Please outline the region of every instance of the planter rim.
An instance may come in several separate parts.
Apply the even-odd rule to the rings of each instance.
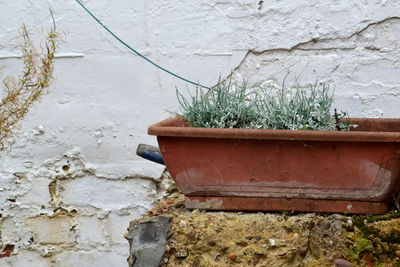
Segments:
[[[277,130],[255,129],[205,128],[187,127],[182,117],[177,116],[168,118],[150,126],[147,134],[159,136],[182,137],[218,138],[237,139],[258,139],[281,140],[295,140],[318,141],[341,141],[364,142],[400,142],[400,131],[391,131],[387,129],[384,131],[369,131],[363,130],[343,131],[328,131],[306,130]],[[400,119],[396,118],[352,118],[349,123],[362,124],[368,124],[372,126],[377,125],[396,125],[396,129],[400,129]]]

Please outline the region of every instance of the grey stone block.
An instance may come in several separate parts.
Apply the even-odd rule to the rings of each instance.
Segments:
[[[166,241],[169,228],[169,223],[172,217],[166,216],[157,216],[143,219],[138,222],[132,222],[129,228],[129,232],[127,238],[130,245],[129,267],[157,267],[163,263],[162,259],[166,249]]]

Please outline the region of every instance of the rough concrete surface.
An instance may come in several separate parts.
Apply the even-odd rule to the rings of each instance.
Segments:
[[[43,266],[71,266],[77,262],[85,266],[125,266],[129,248],[121,236],[131,218],[138,218],[165,194],[164,167],[136,157],[135,150],[139,143],[156,144],[156,138],[147,135],[147,126],[171,115],[168,111],[177,111],[175,85],[185,94],[194,93],[194,88],[153,67],[141,58],[131,53],[108,34],[73,1],[49,0],[0,0],[0,79],[22,73],[21,54],[18,47],[18,30],[23,21],[32,32],[31,39],[40,48],[40,42],[52,23],[47,7],[52,7],[58,30],[64,38],[55,59],[55,80],[47,95],[35,106],[21,125],[13,149],[0,155],[0,256],[0,266]],[[330,83],[335,88],[337,109],[349,111],[351,116],[399,117],[400,63],[400,6],[397,0],[367,1],[356,0],[320,1],[239,0],[235,1],[182,0],[174,1],[151,0],[147,1],[94,1],[84,0],[84,4],[123,40],[159,64],[187,78],[210,86],[216,83],[219,76],[225,78],[233,71],[234,80],[247,79],[249,85],[280,85],[289,69],[293,74],[287,82],[291,82],[295,74],[301,75],[301,86],[307,86],[317,81]]]

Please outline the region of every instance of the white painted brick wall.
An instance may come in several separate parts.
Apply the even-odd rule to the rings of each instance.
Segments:
[[[98,251],[90,252],[78,252],[66,251],[59,254],[55,257],[55,262],[54,266],[75,266],[96,267],[100,267],[121,266],[127,266],[127,262],[119,253],[109,252],[96,252]]]
[[[59,216],[51,217],[45,216],[41,216],[30,218],[26,220],[26,226],[33,234],[34,242],[44,245],[50,244],[54,245],[63,244],[69,245],[75,242],[76,238],[76,232],[72,216],[67,216],[61,215]]]
[[[123,235],[127,232],[127,224],[129,227],[129,224],[133,217],[132,215],[122,215],[111,213],[108,217],[108,222],[107,220],[106,228],[109,234],[112,241],[116,243],[118,243],[125,244],[126,240]]]
[[[71,179],[63,181],[61,186],[62,194],[61,200],[63,203],[78,207],[91,206],[111,210],[115,209],[118,210],[131,206],[132,204],[141,205],[150,201],[149,196],[156,194],[156,185],[150,180],[137,179],[119,180],[109,180],[91,176],[87,176],[81,178]],[[136,190],[141,187],[140,191]]]
[[[82,216],[78,218],[77,222],[78,238],[77,242],[81,244],[87,243],[94,244],[98,243],[102,243],[105,241],[105,237],[104,232],[102,225],[102,220],[98,218],[95,216]]]
[[[7,244],[15,246],[11,257],[0,258],[0,266],[126,266],[128,245],[123,236],[129,221],[142,215],[165,190],[164,186],[158,187],[163,170],[162,166],[143,160],[134,154],[138,143],[156,144],[155,138],[147,135],[147,126],[170,115],[167,110],[176,111],[175,86],[185,91],[186,84],[158,70],[130,52],[114,40],[73,1],[49,0],[0,0],[0,66],[4,67],[0,73],[0,78],[21,73],[21,63],[16,36],[21,23],[25,22],[32,31],[32,40],[39,42],[51,24],[48,7],[52,7],[59,31],[65,33],[55,63],[56,79],[48,94],[33,109],[22,125],[18,138],[11,151],[0,155],[0,256]],[[288,70],[301,75],[302,85],[306,86],[317,80],[327,82],[335,87],[338,108],[348,110],[352,116],[400,117],[399,101],[400,83],[400,6],[398,1],[288,1],[268,0],[206,1],[172,1],[84,0],[85,4],[108,26],[124,40],[155,61],[185,77],[209,85],[215,84],[219,75],[226,77],[233,69],[235,79],[247,79],[251,85],[280,84]]]
[[[32,251],[24,250],[20,250],[17,254],[12,257],[2,259],[2,266],[7,267],[31,266],[34,267],[50,267],[52,266],[51,259],[49,258],[42,257],[39,253]]]

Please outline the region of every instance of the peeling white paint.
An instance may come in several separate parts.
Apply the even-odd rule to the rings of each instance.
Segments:
[[[45,0],[12,1],[0,0],[2,11],[0,25],[0,78],[21,73],[21,61],[16,39],[18,28],[23,22],[31,28],[33,42],[38,43],[52,23],[48,11],[48,5],[52,8],[59,31],[63,33],[64,40],[56,56],[56,79],[48,94],[33,109],[23,124],[12,150],[0,156],[0,210],[1,252],[6,244],[16,245],[11,258],[0,258],[0,266],[26,266],[27,262],[42,266],[69,266],[73,265],[102,266],[125,266],[129,246],[117,237],[123,232],[120,228],[130,220],[141,215],[151,206],[153,201],[163,195],[168,183],[162,178],[163,166],[146,161],[136,156],[135,151],[139,143],[157,144],[155,138],[147,135],[147,126],[171,115],[165,110],[176,111],[175,85],[185,93],[186,84],[158,70],[130,52],[110,36],[73,1]],[[337,107],[356,116],[399,117],[400,63],[400,6],[397,1],[263,1],[244,0],[238,1],[106,1],[85,1],[86,5],[111,29],[125,41],[147,56],[174,72],[206,85],[214,85],[220,76],[225,77],[234,69],[234,79],[247,79],[250,85],[263,85],[280,84],[289,70],[301,75],[302,87],[317,81],[328,82],[335,87]],[[53,226],[54,216],[67,219],[61,221],[69,239],[60,244],[50,244],[30,239],[45,230],[37,222],[42,221]]]

